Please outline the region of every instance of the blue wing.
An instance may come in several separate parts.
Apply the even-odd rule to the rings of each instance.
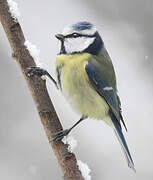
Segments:
[[[89,61],[85,68],[86,71],[89,79],[93,87],[97,92],[99,95],[103,97],[109,106],[110,107],[110,111],[109,112],[110,116],[115,128],[114,129],[116,135],[120,143],[126,158],[129,167],[133,169],[135,172],[134,165],[134,164],[131,156],[125,139],[121,129],[120,120],[122,121],[125,128],[126,130],[126,127],[122,117],[121,112],[120,101],[118,96],[115,90],[111,87],[109,83],[103,80],[101,76],[96,70],[92,62],[90,61]]]
[[[95,89],[99,95],[103,97],[109,106],[111,111],[112,111],[119,123],[120,123],[120,119],[121,120],[126,130],[127,130],[126,126],[123,120],[121,113],[120,103],[119,98],[116,92],[111,86],[109,83],[103,80],[102,79],[101,75],[97,72],[92,62],[90,61],[89,61],[85,68],[86,71],[90,81],[92,85]]]

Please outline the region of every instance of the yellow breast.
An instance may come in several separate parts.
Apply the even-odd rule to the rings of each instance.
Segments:
[[[83,54],[65,55],[58,55],[56,61],[56,68],[58,68],[61,74],[61,77],[62,91],[66,97],[70,102],[80,113],[96,119],[101,119],[105,118],[108,114],[108,110],[109,108],[107,104],[104,99],[100,96],[92,86],[89,81],[88,76],[86,72],[85,67],[88,62],[89,59],[91,59],[91,55],[87,53],[81,53]]]

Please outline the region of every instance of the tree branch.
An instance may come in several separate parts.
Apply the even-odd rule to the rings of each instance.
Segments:
[[[36,65],[28,50],[27,49],[24,44],[25,40],[21,27],[18,21],[12,17],[6,0],[0,0],[0,20],[2,24],[5,31],[13,52],[13,57],[15,58],[19,65],[25,78],[33,98],[39,114],[42,123],[47,136],[49,140],[53,137],[53,133],[62,130],[62,127],[49,96],[46,87],[46,83],[40,78],[35,76],[31,78],[32,77],[29,78],[26,74],[26,70],[27,68],[32,66],[36,66]],[[64,179],[69,180],[84,180],[78,168],[76,158],[74,154],[69,152],[68,153],[67,146],[60,141],[61,142],[52,142],[50,143],[58,160],[60,166],[62,170],[64,175]]]

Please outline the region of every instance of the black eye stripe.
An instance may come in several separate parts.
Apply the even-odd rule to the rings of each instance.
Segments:
[[[83,37],[87,37],[91,38],[96,37],[96,33],[92,35],[87,35],[76,33],[71,33],[73,34],[66,35],[65,38],[74,38]]]
[[[65,38],[74,38],[81,37],[81,34],[75,33],[71,33],[73,34],[66,35]]]

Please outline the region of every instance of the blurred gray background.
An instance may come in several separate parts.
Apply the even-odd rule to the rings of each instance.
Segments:
[[[54,1],[46,0],[44,1],[30,0],[23,1],[17,0],[21,14],[19,20],[24,31],[26,39],[35,44],[41,50],[40,57],[41,61],[45,64],[45,68],[55,77],[54,66],[56,55],[58,51],[58,43],[54,36],[57,33],[61,32],[65,26],[82,20],[86,20],[91,22],[97,26],[112,59],[115,67],[117,77],[119,94],[122,102],[123,115],[128,128],[128,133],[124,132],[132,155],[134,160],[137,172],[136,174],[128,168],[119,144],[111,128],[101,122],[88,119],[78,126],[72,133],[79,144],[75,150],[77,158],[87,163],[91,170],[92,179],[97,180],[125,179],[126,180],[153,180],[153,74],[153,50],[153,38],[152,34],[153,30],[153,0],[106,0],[83,0],[74,1],[70,0],[58,0]],[[7,180],[41,180],[43,179],[48,180],[52,179],[57,180],[62,179],[62,174],[52,150],[50,147],[37,113],[30,94],[16,61],[12,59],[10,47],[5,34],[0,24],[0,109],[0,179]],[[47,81],[47,86],[57,112],[65,129],[72,125],[79,117],[71,108],[60,93],[54,88],[53,84]]]

